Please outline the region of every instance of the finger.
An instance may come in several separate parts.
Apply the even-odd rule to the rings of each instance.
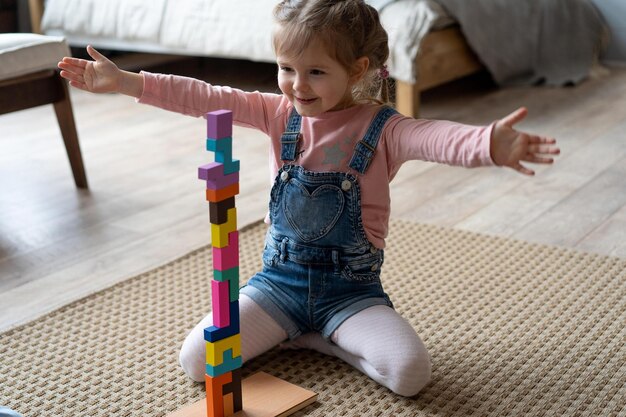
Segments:
[[[70,81],[69,84],[73,87],[86,91],[91,91],[87,88],[86,84],[80,82],[74,81]]]
[[[508,115],[501,119],[502,123],[507,126],[512,128],[513,126],[523,120],[526,116],[528,112],[526,108],[525,107],[521,107],[514,111]]]
[[[85,73],[85,68],[80,66],[72,65],[63,62],[59,62],[58,64],[58,68],[62,69],[72,73],[81,75]]]
[[[531,154],[544,154],[557,155],[560,153],[560,149],[551,145],[545,144],[532,144],[528,146],[528,153]]]
[[[90,45],[87,46],[87,51],[88,53],[94,60],[99,61],[107,61],[108,59],[94,48]]]
[[[84,78],[82,75],[78,75],[64,70],[60,72],[60,76],[70,81],[76,81],[74,82],[84,83]]]
[[[551,164],[555,161],[554,160],[553,158],[537,156],[535,155],[530,154],[523,158],[523,161],[532,163],[547,164]]]
[[[88,61],[83,59],[76,58],[70,57],[64,57],[61,61],[61,63],[63,63],[83,68],[87,66]]]
[[[524,166],[519,163],[516,163],[512,168],[523,174],[531,176],[532,176],[536,173],[534,171]]]
[[[534,135],[528,135],[528,144],[531,145],[555,145],[557,141],[556,140],[555,138],[550,137],[546,137]],[[553,146],[553,148],[558,149],[558,148]]]

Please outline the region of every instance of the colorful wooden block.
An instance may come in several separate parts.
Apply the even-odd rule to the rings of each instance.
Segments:
[[[242,364],[242,360],[241,356],[233,357],[233,349],[229,349],[224,352],[221,365],[214,366],[208,363],[206,365],[206,374],[211,376],[220,375],[224,373],[233,371],[234,369],[241,368]]]
[[[232,157],[230,161],[222,161],[224,164],[224,173],[227,174],[231,174],[240,171],[240,161],[235,159],[233,161]],[[217,156],[220,154],[216,154],[216,160],[217,160],[221,159]]]
[[[228,110],[218,110],[206,114],[207,126],[207,137],[217,139],[232,136],[232,132],[233,118],[232,111]]]
[[[227,338],[219,340],[215,342],[205,342],[206,350],[206,363],[214,367],[222,364],[227,357],[226,352],[230,349],[230,358],[233,359],[241,356],[241,339],[240,334],[236,334]],[[213,375],[207,372],[208,375],[214,376]]]
[[[239,298],[239,267],[237,266],[229,269],[223,270],[214,269],[214,280],[221,281],[229,281],[230,302],[237,301]]]
[[[239,182],[239,172],[234,172],[234,173],[220,177],[216,179],[206,179],[206,185],[207,189],[218,190]]]
[[[206,399],[207,417],[226,417],[223,400],[223,396],[224,386],[232,382],[232,372],[228,372],[214,377],[205,374]]]
[[[242,417],[270,417],[294,415],[303,415],[299,411],[316,401],[318,394],[263,372],[258,372],[242,380],[242,396],[244,407],[243,411],[235,416]],[[207,403],[206,399],[202,399],[169,414],[165,417],[207,417]],[[312,412],[303,414],[315,414],[315,407]]]
[[[229,244],[229,234],[237,230],[237,223],[236,208],[232,208],[227,211],[227,222],[219,225],[211,224],[211,233],[212,243],[213,247],[223,248]]]
[[[232,371],[231,372],[231,382],[223,386],[223,394],[233,394],[233,404],[235,412],[242,410],[242,386],[241,367]]]
[[[240,331],[239,305],[238,301],[231,301],[229,308],[230,326],[221,328],[215,326],[211,326],[204,329],[204,338],[206,342],[216,342],[234,335],[239,333]]]
[[[210,202],[218,202],[229,198],[239,194],[239,182],[234,184],[230,185],[218,190],[206,189],[206,200]]]
[[[215,224],[221,224],[226,223],[228,219],[227,214],[228,209],[235,207],[235,197],[231,197],[222,201],[214,202],[209,202],[209,211],[210,223]]]
[[[238,231],[235,231],[228,234],[228,245],[221,247],[212,246],[213,266],[215,270],[227,270],[239,266],[239,254],[238,235]]]
[[[234,408],[233,393],[229,393],[223,396],[223,404],[224,414],[225,416],[229,416],[233,415],[235,411]]]
[[[220,328],[228,327],[230,324],[230,315],[229,306],[230,308],[229,284],[227,281],[223,282],[213,280],[211,281],[212,295],[212,309],[213,325]]]
[[[198,178],[202,180],[215,180],[220,178],[224,176],[224,164],[217,162],[213,162],[208,164],[200,166],[198,169]]]
[[[229,137],[218,138],[214,138],[208,137],[206,141],[206,147],[207,151],[218,153],[227,153],[228,156],[232,156],[232,137],[228,136]],[[230,157],[228,160],[232,160]],[[222,162],[221,160],[217,162]]]
[[[233,160],[232,155],[232,137],[225,137],[227,138],[216,139],[208,138],[206,142],[206,149],[215,153],[215,161],[224,164],[224,174],[231,174],[240,170],[240,164],[238,160]]]
[[[212,410],[212,413],[207,411],[207,416],[216,416],[221,415],[227,417],[243,409],[242,398],[242,384],[241,369],[239,368],[230,372],[214,377],[205,374],[205,381],[207,396],[206,405],[207,403],[207,410]]]
[[[239,178],[240,162],[232,159],[232,112],[227,109],[206,113],[207,125],[207,150],[215,152],[215,162],[198,168],[198,177],[206,181],[206,198],[209,202],[214,273],[215,279],[211,281],[213,314],[213,326],[204,329],[206,351],[207,417],[225,417],[242,410],[241,364],[242,366],[239,307],[239,251],[235,197],[239,192]],[[221,379],[218,375],[228,375]]]

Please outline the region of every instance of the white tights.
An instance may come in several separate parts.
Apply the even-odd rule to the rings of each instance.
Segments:
[[[429,382],[431,371],[430,357],[422,342],[409,323],[390,307],[384,306],[374,306],[361,311],[344,321],[331,336],[332,343],[327,341],[318,333],[308,333],[286,343],[287,333],[263,310],[250,298],[242,294],[239,300],[242,349],[243,363],[261,354],[283,342],[282,347],[295,349],[308,348],[322,353],[340,358],[382,385],[403,396],[414,396]],[[180,354],[180,364],[187,375],[195,381],[204,381],[205,367],[205,352],[204,329],[212,325],[212,316],[210,313],[196,325],[185,339]]]

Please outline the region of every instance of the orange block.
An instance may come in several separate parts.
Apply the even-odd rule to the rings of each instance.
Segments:
[[[226,187],[216,190],[206,189],[206,200],[210,202],[214,202],[214,203],[222,201],[239,194],[239,183],[235,183]]]
[[[224,416],[227,417],[233,415],[235,411],[234,412],[234,407],[233,394],[231,393],[227,393],[229,394],[224,395],[223,400]]]
[[[207,417],[225,417],[229,414],[225,414],[224,406],[223,387],[226,384],[232,382],[232,372],[227,372],[227,373],[214,377],[205,374],[206,398],[206,403]]]

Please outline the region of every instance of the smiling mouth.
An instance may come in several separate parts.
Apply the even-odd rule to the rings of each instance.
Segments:
[[[297,97],[295,97],[298,102],[302,104],[310,104],[317,100],[315,99],[317,98],[305,99]]]

